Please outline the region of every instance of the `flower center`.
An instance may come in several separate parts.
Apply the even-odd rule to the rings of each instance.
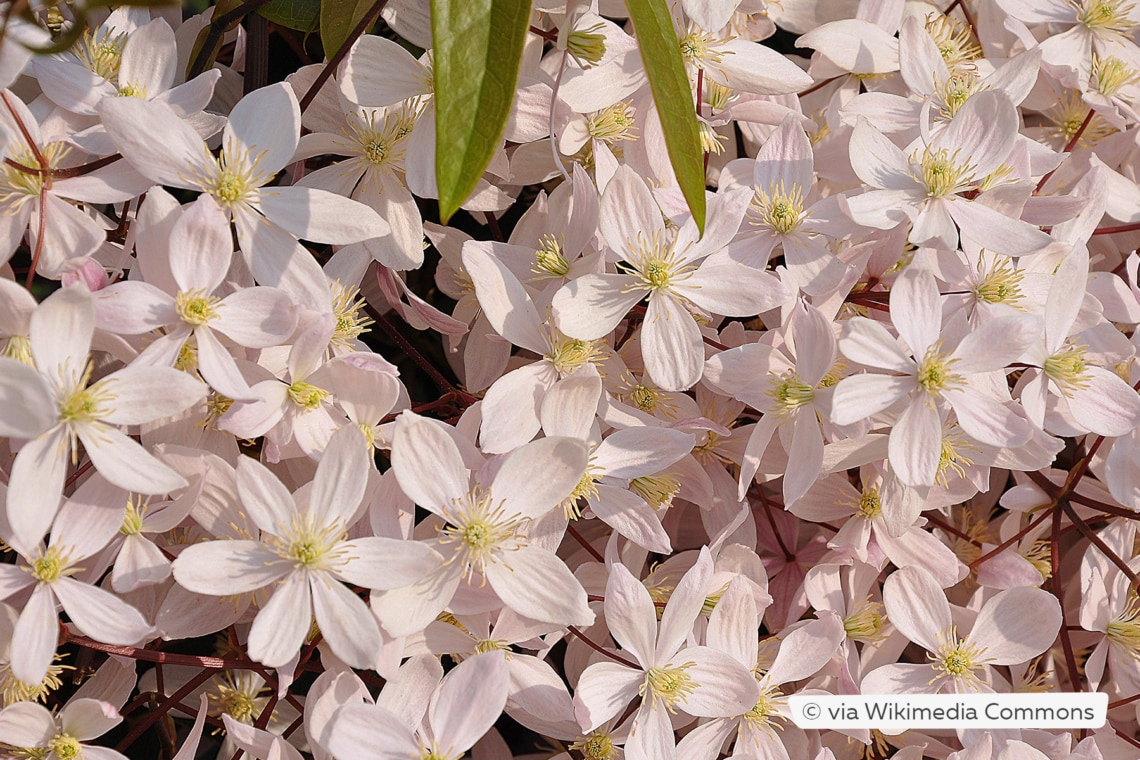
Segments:
[[[587,133],[594,139],[604,142],[609,145],[619,141],[637,140],[638,136],[634,116],[635,112],[630,102],[618,102],[591,115],[587,121]]]
[[[1097,91],[1107,97],[1112,97],[1123,88],[1140,82],[1140,74],[1120,58],[1113,56],[1102,59],[1094,53],[1093,60],[1093,77]]]
[[[290,385],[287,392],[290,399],[305,411],[312,411],[320,407],[323,402],[329,397],[330,392],[303,381],[297,381]]]
[[[406,105],[398,109],[389,110],[381,109],[368,109],[360,113],[350,114],[347,118],[349,129],[360,146],[362,158],[375,167],[399,168],[403,163],[405,156],[405,144],[407,136],[411,134],[419,114],[416,109]],[[383,121],[377,126],[377,117],[383,113]]]
[[[776,402],[775,412],[782,416],[789,415],[802,406],[811,403],[814,397],[814,389],[805,383],[792,370],[778,377],[772,375],[771,386],[767,394]]]
[[[57,735],[49,741],[47,747],[50,754],[53,754],[61,760],[74,760],[82,755],[82,746],[77,738],[68,734],[57,734]]]
[[[45,701],[48,695],[62,686],[60,674],[69,667],[52,663],[42,681],[34,684],[28,684],[18,679],[11,673],[9,663],[0,661],[0,704],[7,706],[18,702]]]
[[[277,536],[266,536],[265,541],[280,558],[293,564],[296,569],[327,570],[336,568],[349,559],[344,548],[339,545],[348,537],[339,521],[328,524],[317,524],[314,517],[307,512],[303,514],[294,514],[288,525],[279,524]]]
[[[564,512],[568,519],[578,519],[581,515],[579,504],[580,499],[597,498],[599,494],[596,483],[600,476],[593,466],[588,466],[575,488],[562,504]]]
[[[1118,0],[1066,0],[1077,11],[1077,21],[1102,39],[1125,36],[1138,26],[1131,18],[1135,3],[1126,4]]]
[[[935,481],[945,488],[949,487],[947,473],[949,471],[954,473],[959,478],[966,478],[966,468],[973,465],[974,461],[962,453],[962,450],[977,450],[958,429],[953,429],[942,436],[939,460]]]
[[[366,303],[365,299],[359,296],[359,289],[344,285],[338,280],[331,282],[331,289],[333,294],[332,309],[336,321],[333,335],[330,341],[331,346],[352,350],[356,339],[363,333],[369,330],[369,326],[373,324],[373,320],[362,313]]]
[[[1,355],[18,361],[28,366],[34,367],[34,360],[32,356],[30,339],[26,336],[16,335],[8,336],[7,342]]]
[[[973,179],[974,166],[964,163],[959,163],[959,150],[951,154],[947,148],[934,148],[926,146],[919,162],[919,176],[912,170],[910,175],[924,186],[929,197],[942,198],[956,193],[966,188]],[[912,165],[916,158],[912,156]]]
[[[1074,90],[1066,90],[1054,107],[1044,113],[1054,125],[1048,129],[1049,136],[1066,145],[1074,139],[1078,138],[1076,145],[1080,147],[1090,147],[1116,130],[1095,112],[1086,126],[1085,121],[1091,111],[1083,101],[1079,92]]]
[[[1106,634],[1110,641],[1127,650],[1129,655],[1136,660],[1140,660],[1140,600],[1135,596],[1134,592],[1130,592],[1130,599],[1123,612],[1116,618],[1106,624]]]
[[[589,363],[596,363],[601,359],[602,353],[598,341],[589,341],[571,338],[567,337],[555,328],[549,328],[546,335],[550,350],[545,356],[562,376],[569,375]]]
[[[605,37],[597,32],[605,27],[599,23],[585,29],[577,29],[571,32],[567,39],[567,49],[570,55],[584,68],[596,64],[604,57],[606,50]]]
[[[655,475],[635,478],[630,482],[630,490],[638,495],[644,500],[656,511],[671,505],[673,498],[679,493],[680,487],[679,481],[671,475]]]
[[[981,682],[975,672],[989,660],[982,657],[987,649],[958,638],[955,627],[951,627],[948,631],[944,631],[939,635],[940,643],[936,653],[927,655],[932,659],[932,667],[943,675],[937,675],[929,682],[932,684],[943,676],[953,677],[959,682],[975,687]]]
[[[93,422],[109,415],[112,411],[110,404],[116,396],[109,392],[106,383],[100,382],[87,386],[94,365],[89,362],[81,375],[61,380],[60,386],[67,389],[62,392],[58,400],[58,409],[61,420],[64,424]]]
[[[966,67],[984,55],[980,44],[976,42],[968,25],[948,16],[932,14],[926,18],[925,29],[933,39],[948,68]]]
[[[464,570],[464,577],[470,578],[472,571],[477,568],[481,573],[488,564],[502,560],[503,553],[519,549],[527,543],[520,533],[524,519],[517,515],[506,516],[501,505],[495,506],[492,502],[491,493],[485,489],[476,488],[463,497],[452,501],[452,506],[441,513],[448,524],[440,531],[438,540],[441,545],[454,544],[454,553],[445,564],[459,560]]]
[[[120,67],[123,49],[127,39],[127,33],[112,35],[105,32],[94,33],[87,28],[78,44],[73,47],[73,51],[80,63],[94,73],[111,82],[116,81]]]
[[[1077,391],[1083,391],[1088,387],[1091,377],[1086,359],[1086,346],[1079,344],[1066,343],[1059,351],[1048,358],[1044,363],[1044,370],[1047,376],[1057,384],[1065,396],[1070,397]]]
[[[881,506],[880,494],[877,488],[870,487],[863,490],[857,503],[853,505],[854,511],[866,519],[872,520],[880,516],[882,511]]]
[[[609,733],[599,729],[569,746],[569,750],[578,750],[583,756],[584,760],[617,760],[618,754]]]
[[[661,701],[670,713],[675,713],[677,705],[685,702],[690,695],[694,693],[698,685],[695,681],[686,671],[696,663],[689,662],[674,666],[649,669],[646,673],[646,677],[639,691],[642,696]]]
[[[661,232],[650,235],[638,232],[636,244],[628,246],[634,253],[630,262],[634,268],[634,274],[641,280],[642,286],[654,291],[668,291],[674,285],[688,278],[696,267],[680,263],[671,243],[666,243]]]
[[[751,222],[755,225],[766,225],[779,235],[787,235],[799,228],[805,217],[802,187],[798,184],[793,184],[790,190],[786,190],[782,179],[768,188],[767,192],[758,189],[752,202],[751,208],[760,218],[760,222]]]
[[[958,359],[950,358],[941,353],[941,344],[937,340],[927,350],[917,370],[916,377],[918,383],[923,390],[932,397],[940,397],[943,391],[963,385],[965,381],[963,377],[950,369]]]
[[[253,148],[243,147],[231,140],[223,149],[216,161],[203,167],[195,167],[192,171],[195,182],[222,206],[228,209],[237,204],[254,200],[258,190],[272,179],[272,175],[258,166],[268,151],[263,150],[255,153]]]
[[[265,683],[249,674],[240,674],[236,676],[226,673],[215,687],[216,691],[206,693],[211,706],[210,714],[215,715],[223,713],[240,722],[251,725],[261,713],[268,701],[268,696],[263,694],[266,690]]]
[[[120,534],[127,536],[140,534],[143,529],[143,518],[145,514],[147,505],[139,497],[134,499],[128,498],[124,518],[119,530]]]
[[[775,729],[782,729],[782,718],[779,713],[779,704],[784,701],[782,692],[778,688],[770,686],[761,693],[758,700],[743,717],[744,721],[751,725],[755,730],[771,732]]]
[[[732,52],[720,49],[721,46],[730,42],[733,38],[718,38],[700,28],[694,24],[690,24],[685,36],[680,39],[679,44],[683,60],[688,64],[701,68],[710,63],[719,63],[724,57]]]
[[[217,305],[220,301],[217,297],[207,295],[203,289],[193,291],[179,291],[175,300],[175,307],[176,313],[183,322],[194,325],[205,325],[218,316]]]
[[[50,142],[40,146],[39,152],[43,159],[42,164],[33,152],[22,140],[11,142],[9,148],[11,161],[20,166],[15,166],[6,161],[0,164],[0,201],[11,203],[17,208],[27,201],[39,197],[44,184],[48,179],[50,171],[58,168],[61,161],[70,150],[70,146],[57,142]]]
[[[972,71],[962,71],[953,73],[937,87],[937,93],[942,103],[941,114],[948,119],[952,119],[964,103],[974,94],[988,88],[980,82],[976,74]]]
[[[563,277],[569,272],[569,264],[562,251],[562,244],[553,234],[544,234],[539,240],[539,247],[535,253],[535,266],[531,271],[535,274],[541,276]]]
[[[1003,303],[1016,307],[1023,297],[1021,286],[1024,272],[1015,268],[1010,257],[996,255],[992,257],[988,271],[986,272],[984,252],[979,258],[977,269],[980,276],[974,289],[976,300],[988,303]]]
[[[878,641],[885,637],[884,627],[886,623],[885,608],[880,602],[871,602],[868,598],[863,600],[856,608],[843,622],[843,627],[848,638],[855,640],[869,643]]]

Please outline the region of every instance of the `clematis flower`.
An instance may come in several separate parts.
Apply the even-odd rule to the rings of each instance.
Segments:
[[[415,582],[440,562],[440,556],[424,543],[376,537],[346,538],[365,492],[368,470],[368,448],[359,429],[347,425],[331,438],[326,454],[318,466],[306,505],[301,505],[264,466],[244,456],[237,465],[237,492],[243,507],[262,533],[259,539],[213,541],[186,547],[171,567],[176,581],[189,591],[218,596],[239,594],[276,584],[273,594],[254,619],[248,644],[250,656],[270,667],[280,667],[294,657],[309,632],[313,617],[335,654],[353,667],[373,667],[380,645],[380,633],[364,602],[343,585],[341,581],[373,589],[391,588]]]
[[[45,760],[71,760],[75,758],[90,758],[94,760],[127,760],[124,755],[109,748],[82,743],[97,738],[113,728],[122,721],[121,715],[111,704],[95,699],[81,698],[70,701],[57,716],[41,705],[29,702],[13,704],[0,711],[0,743],[18,749]]]
[[[327,282],[316,259],[297,241],[297,237],[321,243],[346,244],[390,234],[390,226],[370,208],[336,194],[312,188],[269,186],[278,172],[294,157],[300,134],[300,108],[292,89],[284,83],[253,91],[234,107],[222,136],[222,153],[215,159],[200,136],[166,104],[130,98],[107,99],[98,106],[106,130],[124,157],[142,174],[156,183],[198,191],[212,197],[232,220],[248,267],[261,284],[279,287],[303,303],[318,309],[329,301]]]

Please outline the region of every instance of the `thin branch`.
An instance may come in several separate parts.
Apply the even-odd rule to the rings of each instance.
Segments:
[[[351,31],[341,46],[324,67],[300,101],[300,108],[302,112],[308,108],[326,81],[331,77],[356,41],[361,37],[380,15],[388,0],[377,0]]]

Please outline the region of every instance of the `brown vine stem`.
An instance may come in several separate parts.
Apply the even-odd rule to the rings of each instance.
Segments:
[[[576,626],[568,626],[568,631],[577,638],[599,653],[633,669],[642,670],[639,664],[607,650],[593,641],[583,633]]]
[[[604,556],[596,550],[571,524],[567,524],[567,531],[596,561],[604,563]]]
[[[470,395],[461,392],[452,385],[433,364],[426,359],[398,330],[394,324],[383,314],[370,304],[366,303],[364,308],[376,324],[380,325],[399,347],[415,362],[417,366],[427,374],[442,392],[456,394],[461,397]],[[469,403],[474,403],[475,397],[470,397]]]
[[[1095,113],[1095,109],[1090,109],[1083,121],[1073,136],[1063,149],[1063,153],[1071,153],[1075,148],[1083,134],[1089,125]],[[1037,185],[1034,191],[1034,195],[1040,192],[1043,187],[1053,175],[1056,169],[1044,175]]]
[[[1073,525],[1108,559],[1128,578],[1133,589],[1140,588],[1140,577],[1128,566],[1127,562],[1109,547],[1104,542],[1075,511],[1068,501],[1063,501],[1061,504]]]
[[[259,663],[248,660],[207,656],[188,655],[159,651],[130,646],[105,644],[86,637],[65,632],[64,637],[66,642],[90,649],[142,661],[196,667],[217,670],[229,669],[263,671],[264,667]]]
[[[207,34],[197,55],[190,65],[186,73],[186,80],[191,80],[203,73],[211,59],[216,53],[217,49],[229,27],[267,3],[270,0],[248,0],[233,10],[213,18],[209,25]]]
[[[153,725],[164,716],[175,705],[215,674],[211,668],[203,668],[201,672],[192,678],[173,694],[161,702],[154,710],[144,714],[138,723],[134,724],[126,737],[118,743],[115,750],[122,752],[132,745],[137,740]]]
[[[1099,228],[1090,233],[1093,235],[1099,235],[1116,234],[1126,232],[1131,232],[1140,230],[1140,223],[1132,223],[1123,225],[1109,227]]]
[[[1061,615],[1061,629],[1059,637],[1061,641],[1070,683],[1076,692],[1084,691],[1083,685],[1079,677],[1075,656],[1070,635],[1065,617],[1064,602],[1064,595],[1060,577],[1060,536],[1061,520],[1063,512],[1058,503],[1054,503],[1052,510],[1052,525],[1050,543],[1051,584],[1053,593],[1057,600]]]
[[[377,0],[373,4],[353,29],[337,51],[323,68],[300,101],[300,108],[303,113],[312,102],[323,85],[333,74],[346,56],[356,40],[361,37],[380,15],[388,0]]]
[[[753,486],[748,490],[758,493],[763,506],[763,510],[778,545],[784,554],[785,561],[791,563],[795,561],[795,554],[788,547],[785,543],[772,514],[772,506],[763,489]]]

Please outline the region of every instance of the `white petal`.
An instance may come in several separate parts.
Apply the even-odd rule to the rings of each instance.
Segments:
[[[315,618],[323,636],[337,656],[351,667],[368,669],[375,665],[381,644],[380,633],[375,619],[364,602],[326,573],[312,573],[309,580]]]
[[[1009,665],[1026,662],[1049,648],[1055,640],[1061,624],[1061,611],[1056,599],[1052,594],[1037,588],[1020,587],[1000,592],[987,601],[979,613],[968,640],[986,649],[983,655],[997,665]]]
[[[309,498],[310,510],[319,522],[324,525],[339,523],[345,527],[349,526],[363,499],[371,464],[368,445],[361,430],[353,425],[345,425],[332,436],[314,476]]]
[[[590,508],[594,515],[615,529],[618,533],[647,550],[667,555],[671,553],[671,543],[658,515],[640,496],[621,488],[600,484],[596,486],[599,496],[589,499]]]
[[[914,361],[905,354],[899,346],[897,341],[882,324],[862,317],[856,317],[847,321],[843,327],[843,332],[838,344],[839,349],[847,358],[864,365],[899,373],[909,374],[915,371]]]
[[[391,234],[391,227],[373,209],[352,199],[314,188],[293,186],[264,189],[259,193],[259,207],[265,216],[298,238],[315,242],[342,245],[385,236]]]
[[[236,484],[241,500],[242,508],[261,530],[278,536],[282,528],[287,526],[297,511],[296,503],[290,493],[276,476],[259,462],[247,457],[239,458],[235,472]]]
[[[789,300],[793,296],[775,275],[739,263],[729,262],[703,265],[686,280],[675,287],[676,291],[704,309],[722,316],[750,316],[766,312]]]
[[[161,185],[194,189],[199,187],[191,178],[193,168],[217,165],[201,137],[166,104],[127,97],[105,99],[100,103],[99,110],[104,126],[121,153],[141,174]]]
[[[38,684],[44,679],[55,653],[59,631],[59,620],[56,611],[56,601],[50,585],[40,583],[36,586],[24,607],[12,633],[10,667],[13,675],[23,683]]]
[[[937,472],[942,448],[942,427],[938,412],[930,400],[921,395],[914,399],[903,413],[890,434],[888,451],[891,464],[902,482],[913,487],[932,485]]]
[[[344,75],[340,77],[341,91],[348,100],[366,107],[388,106],[418,95],[431,93],[429,72],[405,49],[393,41],[372,35],[365,35],[355,44],[346,59],[344,66]]]
[[[341,760],[405,760],[419,755],[421,748],[411,729],[395,715],[386,709],[371,704],[348,704],[337,711],[323,741],[327,744],[328,750]]]
[[[585,591],[563,562],[551,552],[532,546],[523,546],[515,551],[502,555],[499,560],[488,565],[485,570],[487,580],[506,606],[524,616],[534,620],[562,625],[588,626],[594,621],[594,615],[588,606]]]
[[[647,374],[662,389],[668,391],[680,391],[687,390],[700,379],[704,363],[704,346],[700,330],[692,316],[673,295],[659,291],[650,297],[642,330],[642,354]]]
[[[350,560],[336,570],[336,574],[351,584],[376,589],[393,589],[416,583],[432,571],[440,567],[444,559],[426,543],[373,536],[366,536],[341,543],[338,547],[351,556]]]
[[[78,430],[78,435],[95,467],[108,481],[125,489],[144,494],[164,494],[186,487],[187,481],[148,452],[138,443],[115,428],[99,425],[87,425]]]
[[[503,652],[493,651],[470,657],[445,676],[429,709],[428,721],[437,740],[457,754],[463,753],[488,731],[499,717],[506,703],[510,682],[510,674]]]
[[[627,275],[586,274],[569,282],[555,294],[552,303],[559,329],[566,335],[583,340],[596,340],[606,336],[619,324],[633,306],[645,296],[646,290],[636,286],[637,278]]]
[[[639,241],[653,241],[660,238],[664,231],[661,211],[644,181],[632,168],[623,165],[615,174],[602,195],[599,212],[599,231],[609,246],[626,258],[637,253],[642,246]]]
[[[570,495],[579,482],[586,469],[588,454],[585,443],[575,439],[559,437],[548,437],[519,448],[505,456],[489,487],[495,503],[501,505],[506,515],[516,514],[532,518],[540,517]]]
[[[449,434],[442,429],[439,423],[405,411],[397,420],[391,455],[393,468],[402,490],[419,505],[434,511],[451,506],[452,501],[468,493],[468,474],[457,446]]]
[[[95,307],[93,298],[87,289],[72,287],[58,290],[42,302],[30,318],[29,329],[32,356],[39,371],[58,384],[57,378],[78,378],[85,369],[95,324]]]
[[[930,574],[920,568],[908,567],[899,570],[889,576],[884,583],[883,594],[884,605],[890,621],[906,638],[931,652],[935,652],[952,624],[949,604],[942,589]]]
[[[676,429],[647,427],[618,430],[607,437],[594,451],[592,459],[605,475],[617,478],[628,479],[654,474],[674,463],[690,452],[695,442],[694,436]]]
[[[236,343],[249,348],[264,348],[283,344],[293,334],[297,320],[292,301],[284,291],[269,287],[251,287],[227,296],[218,306],[218,317],[210,323],[210,328],[224,334]]]
[[[0,742],[12,747],[29,748],[45,747],[57,733],[56,724],[51,712],[41,705],[33,702],[15,702],[0,712]],[[41,678],[25,681],[29,683],[38,683]]]
[[[310,629],[312,616],[309,584],[303,572],[293,572],[277,587],[273,595],[257,615],[251,627],[247,646],[250,657],[270,667],[281,667],[296,656]]]
[[[233,240],[228,218],[211,196],[204,194],[188,206],[170,231],[170,266],[173,277],[181,290],[188,292],[201,290],[208,296],[221,283],[229,269],[233,251]]]
[[[690,662],[695,663],[685,671],[697,682],[697,689],[683,701],[684,712],[701,717],[734,717],[746,713],[756,704],[760,694],[758,684],[749,667],[744,665],[726,653],[707,647],[691,647],[678,653],[674,662]]]
[[[73,698],[63,708],[59,717],[61,729],[82,742],[97,738],[122,722],[122,717],[113,705],[103,700],[91,698]]]
[[[17,454],[13,464],[10,483],[7,494],[7,518],[12,534],[10,541],[24,556],[30,556],[51,525],[57,512],[67,471],[68,454],[70,447],[65,426],[58,427],[25,444]]]
[[[97,641],[112,644],[134,645],[153,635],[154,630],[138,610],[124,602],[116,596],[100,588],[89,585],[65,576],[53,584],[53,589],[64,610],[79,630]]]
[[[490,252],[488,244],[471,241],[464,245],[462,254],[464,265],[475,287],[476,295],[488,320],[498,333],[515,345],[542,355],[549,351],[549,347],[540,330],[542,321],[526,290],[510,270]]]
[[[29,439],[37,437],[55,424],[55,402],[39,373],[27,365],[6,357],[0,357],[0,436]]]
[[[118,425],[131,425],[151,422],[178,414],[204,398],[208,392],[208,388],[189,374],[172,368],[128,366],[108,376],[93,386],[112,394],[114,398],[114,409],[102,419],[108,423]]]
[[[905,395],[915,387],[914,377],[901,377],[873,374],[861,374],[845,378],[836,386],[833,394],[831,420],[838,425],[848,425],[867,418],[883,410]]]
[[[189,591],[214,596],[229,596],[249,592],[263,587],[279,579],[291,570],[290,565],[279,558],[262,543],[251,540],[228,540],[199,543],[186,547],[173,562],[172,571],[176,581]]]
[[[244,96],[233,108],[223,134],[223,151],[231,162],[240,156],[247,161],[246,156],[258,156],[257,168],[271,176],[279,171],[291,160],[299,139],[301,122],[298,101],[289,84],[282,82],[257,89]]]
[[[898,276],[890,292],[890,305],[892,322],[912,353],[916,357],[924,354],[929,346],[937,340],[941,329],[941,297],[933,275],[929,270],[909,267]]]

